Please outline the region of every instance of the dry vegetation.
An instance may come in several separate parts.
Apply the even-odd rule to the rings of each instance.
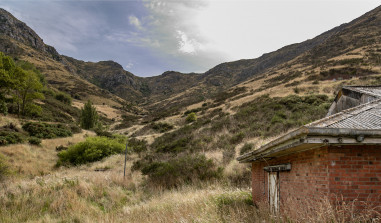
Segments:
[[[147,98],[143,108],[139,108],[79,77],[69,70],[79,68],[61,63],[13,40],[9,40],[25,51],[19,59],[33,63],[44,73],[51,88],[69,92],[74,99],[73,106],[80,109],[88,98],[96,105],[98,111],[114,133],[127,135],[143,145],[141,150],[128,154],[127,173],[123,178],[123,155],[113,155],[97,162],[67,167],[55,167],[58,159],[56,147],[74,145],[95,133],[87,131],[65,138],[42,140],[41,145],[19,144],[0,147],[0,152],[5,158],[0,157],[0,222],[365,222],[379,222],[381,219],[371,219],[379,210],[370,206],[361,213],[354,213],[353,206],[355,201],[348,203],[339,199],[333,202],[323,199],[319,201],[305,201],[305,206],[298,206],[294,200],[285,201],[284,212],[278,216],[271,215],[265,203],[252,204],[250,189],[250,166],[237,163],[235,159],[241,152],[257,148],[287,131],[324,116],[328,105],[340,87],[344,85],[381,85],[381,45],[377,43],[365,45],[342,47],[341,51],[325,46],[329,50],[308,52],[286,62],[278,64],[261,71],[250,71],[255,65],[241,61],[223,64],[211,79],[184,90],[181,83],[174,83],[174,95],[159,91]],[[242,71],[248,72],[245,81],[231,88],[220,72],[240,76]],[[25,121],[14,117],[0,117],[0,127],[12,123],[20,129]],[[193,171],[188,178],[187,171],[196,169],[203,174],[207,171],[211,179],[199,179]],[[180,175],[181,180],[168,185],[169,174]],[[196,114],[196,119],[186,122],[187,115]],[[209,81],[219,83],[221,87],[209,85]],[[182,74],[172,73],[166,78],[175,77]],[[94,69],[105,68],[100,62]],[[196,161],[178,165],[185,160]],[[199,160],[199,166],[191,166]],[[145,109],[151,109],[149,116]]]

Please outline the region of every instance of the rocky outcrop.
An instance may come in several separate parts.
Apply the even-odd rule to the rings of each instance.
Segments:
[[[24,23],[20,21],[11,14],[5,10],[0,8],[0,34],[11,37],[19,42],[31,47],[41,52],[43,52],[49,55],[54,59],[58,61],[62,59],[54,47],[46,45],[40,37],[28,26]],[[5,52],[9,51],[12,53],[16,50],[8,48],[4,50]]]

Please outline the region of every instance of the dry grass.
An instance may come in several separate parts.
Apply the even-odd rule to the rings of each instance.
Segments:
[[[301,201],[288,200],[288,208],[279,216],[274,216],[269,213],[267,204],[261,202],[255,206],[251,205],[251,188],[239,189],[226,181],[240,175],[244,176],[245,171],[250,172],[250,166],[245,166],[235,161],[228,163],[224,171],[225,180],[201,184],[184,186],[180,188],[169,190],[147,187],[144,183],[144,177],[138,172],[131,172],[130,168],[133,162],[139,158],[135,155],[128,156],[126,178],[123,178],[123,155],[115,155],[91,164],[68,168],[62,167],[53,171],[46,175],[34,177],[33,179],[11,178],[0,184],[0,222],[158,222],[364,222],[377,212],[374,207],[365,209],[365,212],[355,215],[351,203],[340,203],[341,206],[336,206],[326,200],[319,202],[305,202],[303,206],[297,204]],[[219,157],[217,153],[210,153],[210,157]],[[39,165],[36,161],[33,165]]]
[[[0,147],[0,152],[8,157],[8,161],[12,168],[15,173],[21,177],[31,177],[44,175],[52,172],[53,168],[57,161],[57,156],[56,147],[60,145],[67,146],[82,141],[89,135],[94,135],[94,133],[89,131],[84,130],[82,133],[76,134],[71,137],[52,139],[47,139],[43,140],[40,146],[33,145],[27,144],[17,144],[5,146]]]
[[[283,211],[282,216],[283,219],[290,219],[294,222],[347,222],[381,222],[381,206],[376,206],[369,198],[367,202],[362,202],[355,200],[349,201],[337,196],[331,196],[331,199],[327,196],[321,196],[321,200],[317,201],[316,200],[308,199],[302,201],[291,198],[288,198],[282,207]],[[362,209],[357,209],[358,205],[362,207]],[[378,200],[381,198],[379,194]]]

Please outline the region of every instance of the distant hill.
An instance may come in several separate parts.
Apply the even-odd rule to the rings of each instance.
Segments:
[[[122,66],[113,61],[85,62],[67,56],[59,55],[53,47],[46,45],[40,37],[24,23],[18,20],[5,10],[0,9],[0,50],[21,59],[29,61],[35,64],[46,74],[48,83],[55,87],[85,99],[94,97],[98,100],[112,101],[119,104],[126,102],[136,103],[150,110],[167,109],[178,109],[185,106],[218,96],[218,93],[226,91],[230,88],[250,81],[258,86],[254,91],[260,91],[274,87],[287,85],[294,88],[297,84],[288,83],[298,79],[299,83],[307,81],[315,81],[339,78],[349,78],[349,76],[362,76],[378,73],[377,66],[380,62],[379,55],[379,47],[381,35],[381,6],[356,19],[349,23],[343,24],[328,31],[312,39],[299,43],[286,46],[276,51],[265,54],[258,58],[241,60],[223,63],[201,74],[194,73],[186,74],[174,71],[168,71],[158,76],[143,78],[124,70]]]

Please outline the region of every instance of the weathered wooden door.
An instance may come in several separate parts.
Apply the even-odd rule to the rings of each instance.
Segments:
[[[278,213],[279,209],[279,175],[278,173],[280,172],[269,172],[268,184],[269,186],[269,201],[271,212],[275,214]]]

